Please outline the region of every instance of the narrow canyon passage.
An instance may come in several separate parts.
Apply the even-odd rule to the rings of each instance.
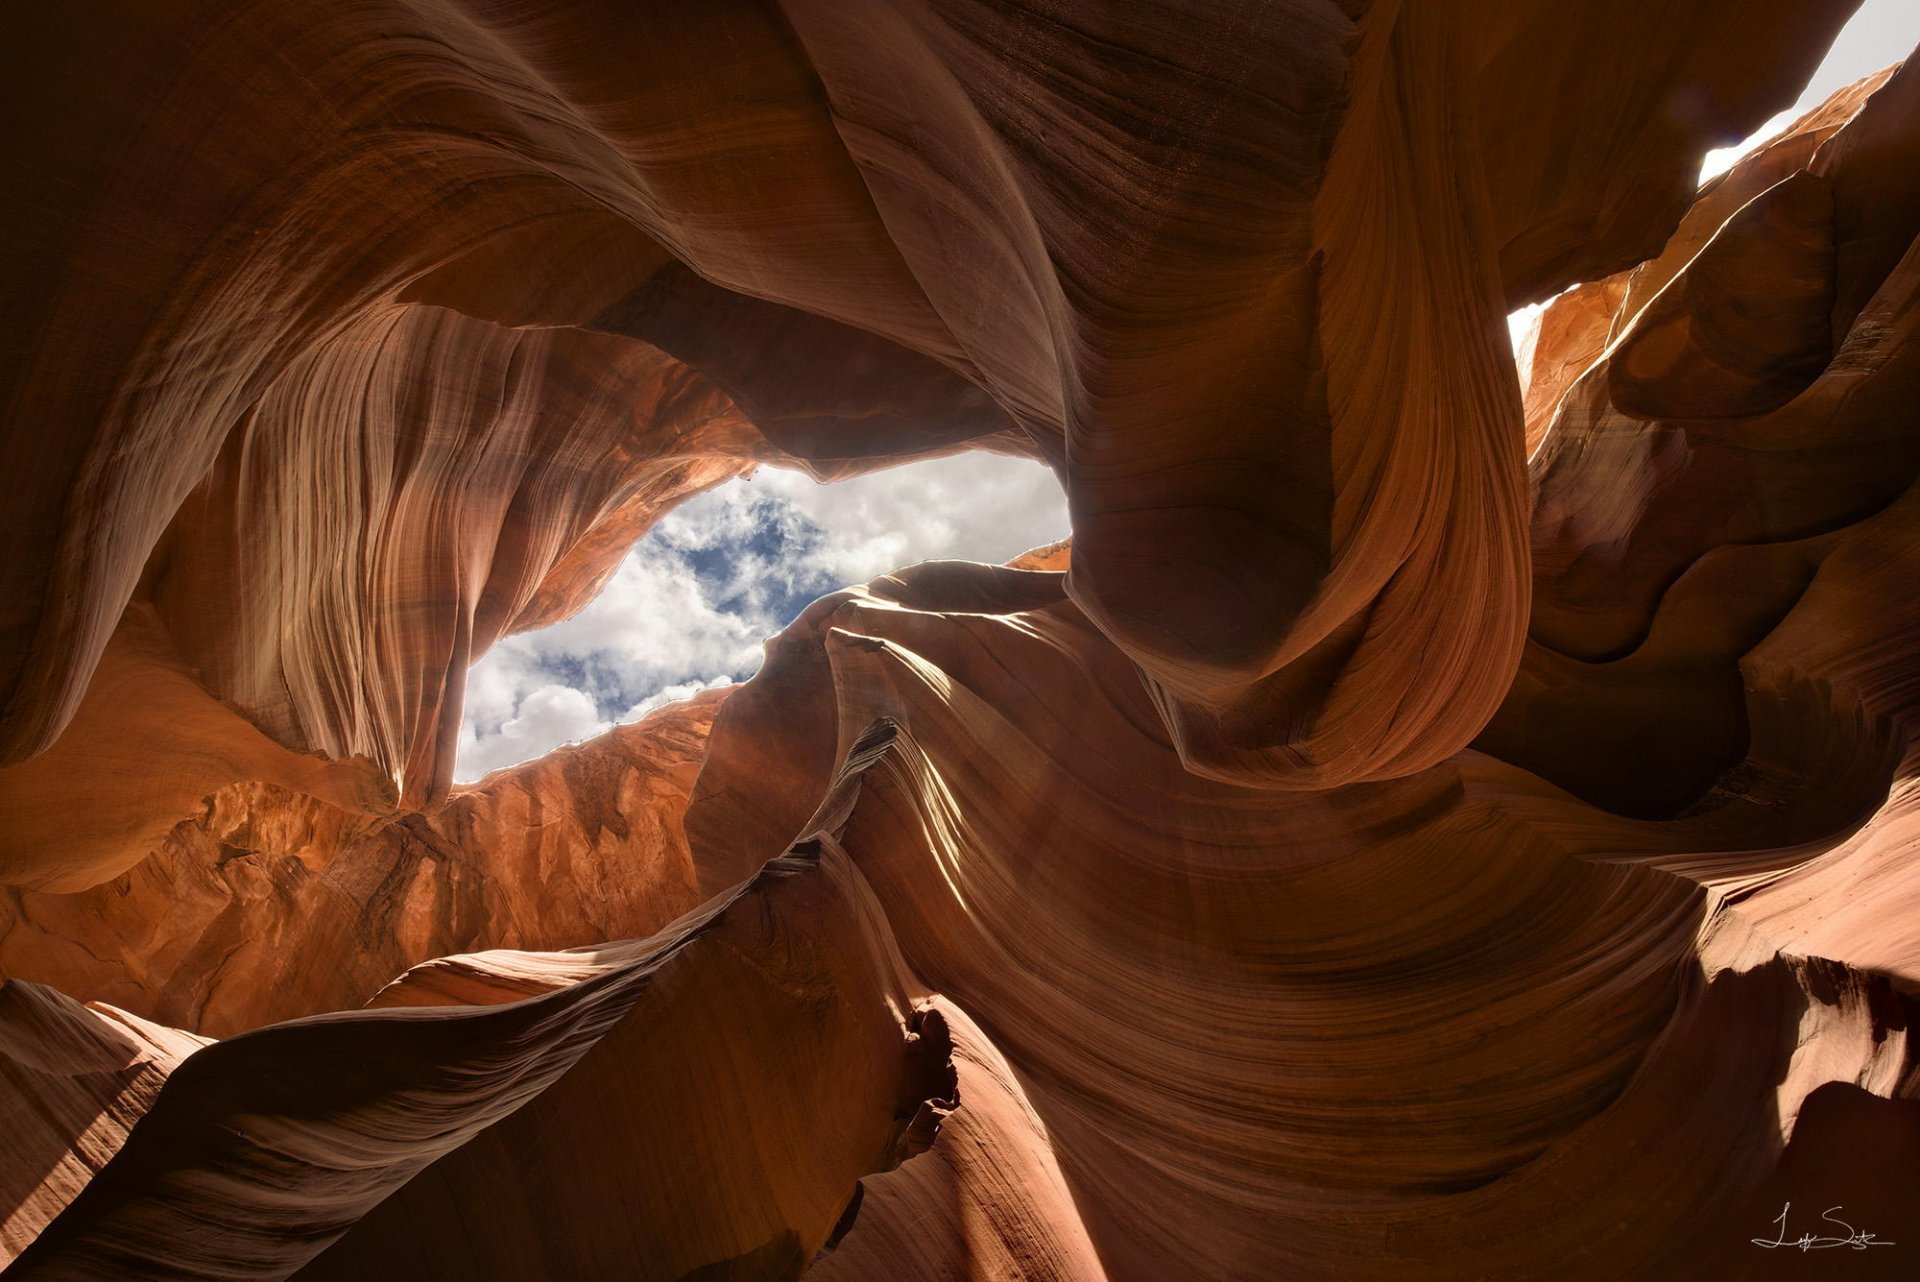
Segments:
[[[1920,597],[1920,82],[1907,0],[1304,0],[1117,5],[1016,0],[360,0],[53,7],[26,16],[5,92],[0,539],[0,1272],[8,1279],[591,1279],[1013,1282],[1706,1278],[1911,1277],[1920,1243]]]

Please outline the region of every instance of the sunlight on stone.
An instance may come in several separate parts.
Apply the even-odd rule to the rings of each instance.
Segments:
[[[903,566],[938,557],[1001,561],[1068,533],[1064,496],[1050,470],[1034,462],[984,452],[902,466],[831,485],[821,485],[802,473],[766,468],[695,498],[670,514],[631,552],[597,598],[571,620],[501,641],[470,670],[455,778],[462,783],[640,718],[658,707],[751,676],[761,660],[761,645],[820,596]]]
[[[1805,112],[1820,104],[1839,88],[1903,59],[1920,39],[1920,0],[1866,0],[1846,25],[1795,105],[1773,117],[1746,139],[1731,146],[1710,151],[1703,161],[1699,180],[1703,184],[1728,170],[1741,158],[1774,137]]]

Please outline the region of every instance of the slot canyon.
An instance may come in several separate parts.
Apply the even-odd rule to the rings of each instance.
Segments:
[[[78,0],[21,8],[0,108],[7,305],[0,320],[0,1246],[5,1282],[139,1278],[562,1282],[1421,1282],[1920,1277],[1920,275],[1920,71],[1902,47],[1796,108],[1857,0]],[[471,670],[497,647],[580,614],[670,513],[766,468],[833,485],[977,451],[1040,470],[1064,497],[1063,539],[1013,557],[892,565],[794,608],[747,680],[704,683],[571,745],[456,783]],[[1759,136],[1703,182],[1703,156]]]

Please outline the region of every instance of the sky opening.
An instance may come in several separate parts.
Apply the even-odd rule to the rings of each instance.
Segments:
[[[825,487],[798,472],[766,468],[699,496],[670,512],[627,556],[601,593],[573,619],[501,641],[471,669],[456,761],[455,781],[472,782],[490,771],[541,756],[563,743],[582,741],[698,691],[751,677],[761,661],[763,644],[821,595],[921,561],[946,557],[1000,562],[1069,533],[1064,496],[1050,470],[1037,463],[983,452],[906,465]]]
[[[1793,105],[1764,124],[1759,130],[1738,144],[1709,152],[1704,159],[1700,179],[1702,183],[1730,168],[1739,159],[1775,135],[1844,86],[1905,58],[1920,41],[1920,0],[1865,0],[1837,37],[1804,91]]]
[[[744,680],[759,667],[763,643],[821,595],[913,563],[944,557],[998,562],[1069,533],[1064,497],[1050,471],[1035,462],[979,453],[907,465],[827,487],[801,474],[768,468],[697,497],[670,513],[632,550],[599,596],[574,618],[546,629],[507,638],[471,669],[454,775],[460,783],[586,739],[706,688]],[[1920,40],[1920,0],[1864,0],[1796,103],[1739,144],[1707,153],[1700,176],[1704,184],[1842,86],[1905,57]],[[1515,311],[1508,323],[1522,371],[1527,367],[1542,305]]]
[[[1791,107],[1770,119],[1746,139],[1728,147],[1709,151],[1703,159],[1699,180],[1702,185],[1724,172],[1843,87],[1904,59],[1920,42],[1920,0],[1865,0],[1835,39],[1804,91]],[[1539,330],[1540,316],[1550,301],[1523,307],[1508,317],[1512,345],[1524,387]]]

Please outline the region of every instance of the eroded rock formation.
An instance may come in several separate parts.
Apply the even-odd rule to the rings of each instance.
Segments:
[[[1089,4],[388,0],[329,7],[270,2],[37,12],[6,95],[5,469],[17,479],[0,566],[0,1244],[11,1278],[792,1278],[1160,1282],[1165,1279],[1770,1277],[1789,1262],[1762,1246],[1781,1207],[1836,1206],[1885,1240],[1849,1263],[1903,1277],[1919,1244],[1920,1055],[1909,1041],[1920,985],[1920,601],[1920,67],[1854,84],[1697,192],[1699,155],[1757,125],[1807,77],[1846,3]],[[1002,566],[934,561],[824,597],[773,640],[757,677],[466,788],[450,784],[466,667],[498,639],[577,611],[657,518],[684,498],[768,462],[830,478],[968,447],[1042,458],[1067,490],[1073,539]],[[1504,337],[1508,309],[1550,298],[1523,381]]]

